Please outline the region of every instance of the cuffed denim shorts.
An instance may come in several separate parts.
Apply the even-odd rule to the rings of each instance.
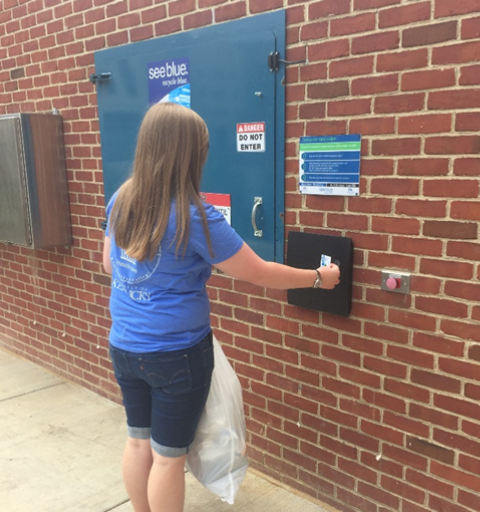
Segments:
[[[152,448],[159,454],[166,457],[179,457],[186,454],[190,445],[194,439],[197,427],[208,397],[214,363],[212,336],[211,331],[202,341],[188,349],[179,351],[142,353],[127,352],[110,345],[110,354],[116,378],[121,389],[126,413],[129,437],[139,439],[151,439]]]

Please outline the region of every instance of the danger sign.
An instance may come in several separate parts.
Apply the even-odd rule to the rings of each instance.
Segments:
[[[265,152],[265,122],[252,122],[250,123],[241,123],[237,124],[237,152]]]
[[[208,203],[214,206],[218,211],[224,215],[229,225],[231,225],[231,198],[230,194],[209,193],[205,193],[201,192],[200,195],[203,200]]]

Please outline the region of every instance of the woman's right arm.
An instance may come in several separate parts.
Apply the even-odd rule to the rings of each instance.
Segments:
[[[259,257],[245,242],[240,250],[232,257],[214,266],[230,276],[261,286],[277,289],[311,288],[317,277],[316,269],[300,269],[273,262],[268,262]],[[317,269],[321,273],[322,283],[321,289],[333,289],[339,282],[340,272],[337,265],[332,264],[329,266],[321,267]]]
[[[106,273],[111,274],[112,274],[112,268],[111,264],[110,255],[111,244],[110,237],[106,236],[105,236],[104,240],[103,255],[102,262],[103,260],[103,266]]]

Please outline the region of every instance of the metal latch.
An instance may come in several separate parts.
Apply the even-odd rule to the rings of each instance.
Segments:
[[[111,79],[112,74],[109,72],[103,72],[105,73],[96,74],[92,74],[89,76],[89,80],[94,84],[101,82],[108,81]]]
[[[286,65],[300,64],[307,63],[307,60],[292,61],[288,61],[281,59],[280,58],[280,54],[277,50],[277,52],[271,52],[268,57],[268,66],[271,72],[278,71],[279,69],[280,63],[284,63]]]

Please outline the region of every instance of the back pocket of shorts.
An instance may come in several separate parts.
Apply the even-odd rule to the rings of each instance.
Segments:
[[[145,381],[151,386],[157,388],[161,388],[165,393],[174,395],[189,392],[192,388],[192,381],[189,360],[187,353],[173,357],[157,358],[139,358],[140,369],[142,370]]]

